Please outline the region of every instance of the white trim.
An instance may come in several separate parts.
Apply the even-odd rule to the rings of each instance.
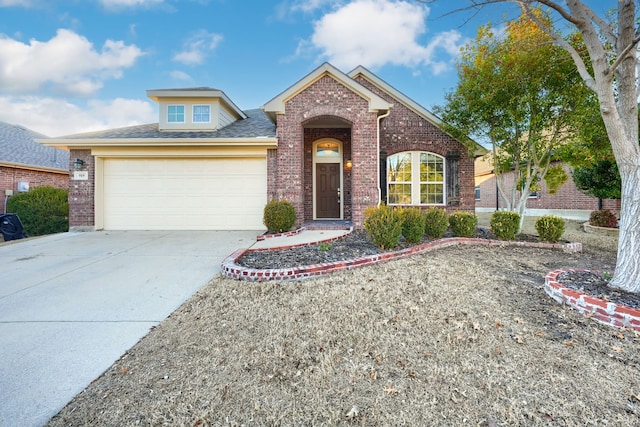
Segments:
[[[329,138],[323,138],[316,141],[312,144],[312,154],[313,158],[312,163],[312,194],[313,216],[314,220],[344,220],[344,184],[343,161],[343,146],[340,140]],[[317,211],[316,188],[317,188],[316,181],[316,163],[324,163],[339,164],[340,176],[340,189],[341,193],[340,212],[340,218],[318,218],[316,213]],[[339,157],[317,157],[316,155],[317,145],[324,142],[328,142],[337,143],[339,150]]]

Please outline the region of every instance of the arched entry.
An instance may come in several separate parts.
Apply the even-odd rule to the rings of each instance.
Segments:
[[[342,162],[342,145],[340,141],[333,139],[320,139],[313,144],[313,215],[314,219],[343,219],[343,185]]]

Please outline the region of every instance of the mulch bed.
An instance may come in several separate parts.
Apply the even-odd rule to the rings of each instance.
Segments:
[[[248,268],[261,269],[280,269],[347,260],[381,253],[389,251],[380,248],[373,243],[367,233],[363,231],[354,231],[343,238],[327,244],[313,244],[301,247],[279,250],[265,250],[248,252],[237,261],[238,264]],[[640,295],[615,289],[608,286],[609,282],[605,276],[607,272],[567,272],[560,275],[558,279],[560,283],[567,287],[601,299],[634,308],[640,307]],[[484,228],[478,228],[474,237],[482,239],[498,239],[490,230]],[[517,236],[518,241],[536,242],[540,241],[537,236],[523,233]],[[401,239],[399,246],[391,250],[403,249],[416,245]],[[422,243],[435,240],[424,236]],[[453,237],[450,231],[443,237]]]

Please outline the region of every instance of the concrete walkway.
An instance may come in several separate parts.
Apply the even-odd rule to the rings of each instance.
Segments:
[[[284,247],[300,246],[327,240],[338,238],[350,233],[350,230],[307,230],[292,236],[271,238],[259,241],[252,245],[249,249],[272,249]]]
[[[145,232],[114,232],[66,233],[21,241],[0,246],[0,427],[20,427],[42,426],[74,397],[107,369],[124,353],[219,272],[222,260],[235,250],[254,244],[257,231],[183,232],[149,231]]]

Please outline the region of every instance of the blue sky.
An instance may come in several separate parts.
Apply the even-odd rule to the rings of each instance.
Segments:
[[[0,121],[21,125],[50,136],[54,136],[158,121],[156,104],[146,97],[146,89],[207,86],[222,90],[242,109],[258,108],[327,60],[345,73],[361,64],[428,109],[443,102],[443,95],[456,85],[455,59],[460,46],[475,36],[478,25],[491,21],[500,26],[505,15],[517,14],[515,5],[504,4],[484,9],[477,14],[469,12],[447,13],[470,3],[463,0],[441,0],[429,5],[412,0],[5,0],[0,0]],[[606,0],[606,7],[616,6],[614,0]]]

